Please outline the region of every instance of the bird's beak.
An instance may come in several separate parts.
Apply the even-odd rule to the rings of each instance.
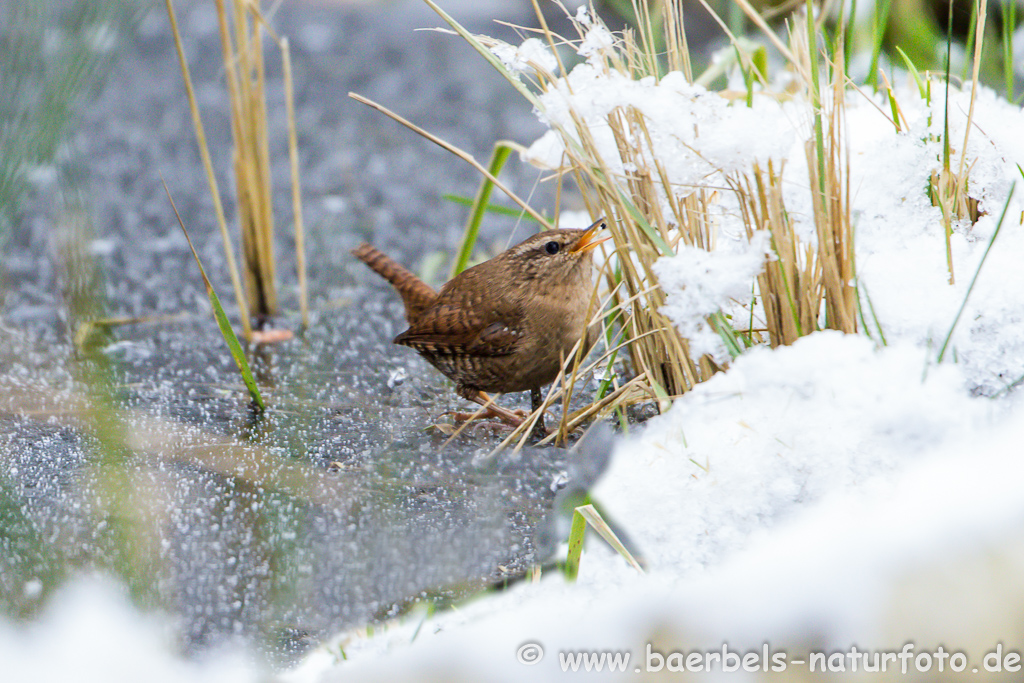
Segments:
[[[610,234],[600,238],[594,239],[598,232],[606,227],[605,219],[603,218],[595,222],[588,228],[574,245],[570,248],[570,252],[576,254],[582,254],[592,250],[599,244],[612,238]]]

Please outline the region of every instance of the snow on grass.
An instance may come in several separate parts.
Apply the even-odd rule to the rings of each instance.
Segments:
[[[751,295],[751,282],[762,271],[765,257],[769,250],[766,235],[763,231],[752,242],[740,241],[734,251],[717,250],[709,251],[697,247],[682,245],[673,258],[661,259],[654,263],[653,269],[669,301],[661,310],[690,342],[690,352],[694,358],[708,353],[720,365],[728,362],[729,356],[720,336],[707,322],[707,317],[728,306],[731,300],[749,299]]]
[[[926,345],[941,345],[984,251],[1014,180],[1022,184],[1008,211],[1008,223],[971,299],[954,341],[972,391],[992,396],[1023,375],[1024,348],[1024,270],[1010,265],[1024,254],[1024,171],[1024,112],[988,88],[979,87],[966,148],[969,195],[978,200],[982,216],[974,226],[966,219],[955,224],[952,242],[956,283],[949,287],[941,209],[931,205],[927,192],[930,176],[941,168],[945,119],[945,85],[933,79],[927,101],[909,79],[894,90],[902,113],[904,130],[897,133],[888,104],[881,96],[848,90],[842,139],[848,153],[852,212],[856,235],[857,269],[861,285],[874,306],[884,334]],[[632,139],[648,159],[657,157],[680,197],[700,187],[719,190],[719,248],[744,250],[744,229],[735,195],[727,189],[729,180],[749,172],[755,162],[782,168],[786,207],[800,237],[813,243],[815,235],[810,187],[804,144],[811,136],[811,107],[793,97],[756,93],[751,108],[690,83],[679,73],[635,80],[607,67],[596,57],[615,48],[603,26],[595,24],[586,33],[579,52],[588,58],[539,97],[545,108],[537,115],[552,129],[529,147],[523,158],[546,169],[561,165],[565,149],[556,129],[575,135],[574,115],[588,126],[600,155],[615,175],[637,170],[623,163],[607,119],[614,111],[632,108],[642,112],[652,141]],[[972,89],[969,83],[949,89],[949,128],[954,172],[960,169]],[[671,215],[671,209],[663,196],[662,213]],[[685,334],[693,324],[682,323]]]

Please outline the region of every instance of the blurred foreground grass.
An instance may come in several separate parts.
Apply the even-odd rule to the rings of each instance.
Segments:
[[[145,10],[142,0],[14,0],[0,5],[0,163],[0,229],[6,238],[17,220],[22,201],[35,174],[62,173],[55,162],[65,160],[74,155],[64,147],[71,133],[77,106],[100,88],[121,42]],[[62,186],[71,179],[62,174]]]

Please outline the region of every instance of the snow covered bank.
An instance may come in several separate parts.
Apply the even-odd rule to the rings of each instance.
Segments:
[[[1019,483],[1024,475],[1024,403],[1014,389],[1024,366],[1024,111],[980,87],[969,124],[971,85],[951,89],[948,114],[953,166],[969,168],[968,195],[978,202],[979,219],[955,219],[950,240],[955,282],[950,284],[942,211],[928,199],[929,179],[941,168],[945,86],[933,80],[929,99],[912,86],[897,85],[899,127],[883,97],[848,90],[841,134],[855,236],[857,282],[872,337],[817,332],[786,348],[750,350],[624,442],[594,494],[606,511],[633,536],[649,563],[649,574],[640,577],[602,545],[590,542],[574,586],[553,575],[431,618],[411,617],[369,637],[347,633],[312,656],[289,680],[562,680],[565,652],[629,652],[626,679],[660,660],[665,674],[673,651],[781,652],[793,678],[807,676],[807,660],[847,669],[868,664],[850,649],[877,651],[895,677],[909,660],[910,671],[988,670],[998,646],[1000,664],[1014,672],[1024,634],[1017,616],[1024,605],[1024,502]],[[685,319],[694,293],[694,263],[713,274],[716,259],[736,259],[751,253],[731,181],[769,158],[782,173],[787,217],[808,245],[816,239],[805,143],[811,136],[809,104],[791,95],[754,94],[751,108],[686,82],[679,74],[633,81],[600,61],[616,45],[595,26],[584,35],[579,52],[587,60],[545,91],[540,118],[552,128],[524,156],[549,169],[563,164],[566,132],[584,121],[612,175],[638,172],[622,159],[607,117],[628,108],[643,114],[648,140],[630,140],[661,161],[667,187],[714,191],[717,243],[707,258],[665,257],[656,265],[669,299],[664,310],[682,330],[705,330]],[[723,310],[741,321],[751,314],[735,283],[722,278],[699,293],[702,303],[718,289]],[[966,304],[943,364],[937,354],[965,300]],[[1007,220],[979,272],[1005,205]]]
[[[970,666],[984,671],[983,657],[1001,642],[1005,653],[1024,642],[1018,616],[1024,605],[1024,502],[1019,483],[1024,476],[1024,403],[1001,404],[964,397],[956,369],[943,368],[921,381],[922,353],[908,346],[875,352],[863,339],[820,333],[790,348],[751,354],[720,379],[706,383],[621,449],[596,494],[647,552],[651,570],[640,577],[607,549],[592,543],[583,559],[579,584],[572,586],[555,574],[424,621],[417,617],[369,639],[351,637],[340,642],[350,662],[336,661],[337,649],[324,648],[287,679],[293,681],[405,680],[472,681],[563,680],[558,652],[599,651],[631,652],[632,660],[622,678],[635,677],[635,666],[647,670],[646,644],[663,655],[676,651],[761,652],[764,644],[784,655],[795,678],[808,667],[791,662],[814,652],[858,651],[899,652],[910,640],[914,656],[942,645],[947,653],[963,652]],[[542,662],[528,666],[516,661],[520,648],[533,642],[543,647]]]

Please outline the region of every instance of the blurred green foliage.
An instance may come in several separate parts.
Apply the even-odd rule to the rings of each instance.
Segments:
[[[69,135],[77,105],[100,87],[121,42],[142,14],[142,0],[28,0],[0,4],[0,231],[4,236],[17,215],[19,205],[29,187],[29,178],[33,170],[52,164]]]
[[[847,0],[843,5],[844,16],[848,18],[852,7],[858,18],[855,26],[845,32],[849,42],[848,51],[855,53],[869,51],[876,45],[881,46],[889,65],[904,66],[896,48],[903,51],[918,70],[944,72],[947,52],[947,34],[951,33],[954,47],[951,73],[965,79],[970,78],[977,21],[977,0]],[[1012,70],[1012,36],[1017,27],[1017,0],[988,0],[980,65],[980,81],[1014,100],[1021,95],[1021,77]],[[735,0],[708,0],[708,4],[727,24],[737,36],[756,33],[757,29],[748,21]],[[659,11],[667,3],[663,0],[602,0],[603,8],[619,16],[632,26],[637,26],[633,2],[646,2],[651,9],[656,32],[660,29]],[[750,0],[751,4],[775,25],[781,36],[786,34],[781,22],[794,10],[803,8],[805,3],[788,0]],[[706,12],[697,0],[684,2],[687,17]],[[693,54],[694,65],[700,70],[706,66],[700,54]],[[830,32],[835,32],[838,16],[829,17]],[[868,73],[866,81],[873,83],[878,74]]]

